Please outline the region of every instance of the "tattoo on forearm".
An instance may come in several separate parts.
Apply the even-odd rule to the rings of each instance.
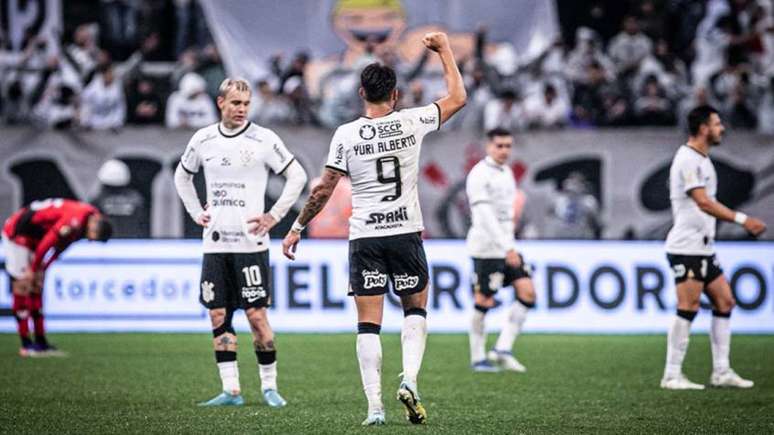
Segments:
[[[299,215],[298,220],[301,225],[306,225],[323,209],[330,197],[341,175],[331,170],[325,170],[323,174],[322,180],[313,190],[303,209]]]

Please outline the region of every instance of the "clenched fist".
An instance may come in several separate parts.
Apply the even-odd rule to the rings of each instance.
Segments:
[[[429,49],[436,52],[439,52],[448,48],[449,48],[449,43],[448,38],[446,34],[442,32],[431,32],[426,34],[425,34],[422,40],[423,44]]]

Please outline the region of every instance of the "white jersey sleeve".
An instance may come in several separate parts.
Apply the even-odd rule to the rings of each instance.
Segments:
[[[415,129],[414,131],[418,139],[433,131],[439,130],[441,126],[440,109],[437,103],[432,103],[425,106],[402,110],[408,120],[413,121]]]
[[[343,129],[338,128],[335,132],[331,140],[328,157],[325,166],[332,169],[348,174],[347,162],[345,144],[346,141],[341,131]]]
[[[683,193],[687,193],[696,188],[701,188],[706,187],[706,183],[704,175],[702,172],[702,160],[693,158],[684,158],[673,162],[677,165],[676,170],[677,174],[676,185],[678,191]]]
[[[266,164],[274,173],[281,174],[295,159],[279,136],[271,130],[265,129],[264,130],[267,139],[271,142],[272,152],[267,154]]]
[[[200,136],[198,132],[192,136],[181,158],[181,164],[184,170],[190,174],[194,174],[198,172],[201,166],[201,158],[198,151],[198,147],[200,140]]]

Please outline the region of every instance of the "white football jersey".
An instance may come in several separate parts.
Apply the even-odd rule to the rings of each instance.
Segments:
[[[471,209],[472,225],[467,234],[466,243],[469,254],[475,258],[505,258],[507,250],[514,248],[515,213],[514,206],[517,186],[516,181],[511,169],[506,165],[499,165],[489,156],[474,165],[466,179],[466,193]],[[480,205],[489,205],[487,209],[475,209]]]
[[[671,205],[674,223],[666,238],[666,251],[671,254],[688,255],[712,255],[714,251],[714,242],[716,227],[716,218],[702,211],[690,196],[689,191],[695,188],[705,188],[708,197],[715,200],[717,189],[717,177],[714,166],[708,156],[702,154],[686,145],[680,147],[676,153],[670,168],[669,183]]]
[[[420,149],[425,134],[440,128],[440,108],[434,103],[426,106],[395,111],[385,116],[374,119],[363,117],[339,127],[332,138],[326,167],[349,174],[352,186],[352,215],[350,219],[350,240],[362,238],[388,236],[422,231],[424,227],[419,203],[417,185]]]
[[[203,230],[204,253],[239,253],[265,251],[269,248],[269,235],[261,237],[249,233],[247,220],[265,212],[264,199],[269,169],[278,174],[282,173],[294,159],[277,134],[270,130],[249,122],[246,126],[232,135],[225,134],[219,122],[198,130],[191,139],[181,159],[182,168],[193,175],[203,167],[206,182],[207,210],[211,216],[210,224]]]

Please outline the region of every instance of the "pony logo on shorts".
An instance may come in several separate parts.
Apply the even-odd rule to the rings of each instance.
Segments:
[[[393,277],[396,292],[398,291],[415,288],[419,282],[419,276],[409,276],[408,274],[404,274],[398,275],[394,274]]]
[[[203,301],[208,303],[214,300],[215,294],[213,289],[214,287],[214,283],[208,281],[204,281],[201,283],[202,297]]]
[[[364,280],[364,288],[368,289],[376,287],[382,287],[386,286],[387,282],[387,275],[378,271],[373,271],[363,270],[362,273]]]

